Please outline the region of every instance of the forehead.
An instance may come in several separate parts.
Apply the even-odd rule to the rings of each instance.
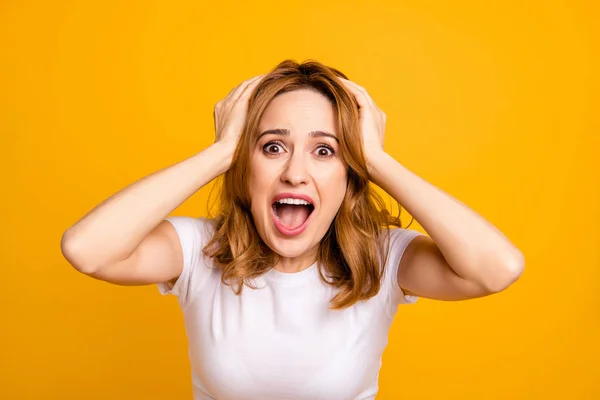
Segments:
[[[327,130],[333,133],[336,131],[336,115],[334,105],[323,95],[313,90],[305,89],[301,89],[280,94],[273,99],[266,108],[259,123],[259,129],[286,128],[295,131]]]

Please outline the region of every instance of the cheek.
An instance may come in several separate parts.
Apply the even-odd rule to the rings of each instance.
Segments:
[[[273,184],[276,173],[275,168],[267,163],[263,162],[256,162],[251,165],[250,170],[250,176],[249,181],[250,189],[257,193],[261,193],[264,188],[269,187]]]
[[[249,171],[248,177],[249,193],[257,192],[256,185],[260,184],[260,178],[263,173],[263,169],[259,159],[256,157],[255,153],[251,158],[248,167],[248,173]]]
[[[250,171],[248,179],[248,191],[250,198],[252,212],[254,213],[258,211],[262,212],[263,210],[260,206],[265,204],[266,200],[266,196],[270,193],[274,180],[274,168],[259,160],[253,159],[250,167]]]
[[[337,209],[343,200],[345,195],[347,183],[347,176],[346,167],[342,165],[337,165],[332,168],[322,168],[320,171],[320,179],[321,192],[327,199],[331,206]]]

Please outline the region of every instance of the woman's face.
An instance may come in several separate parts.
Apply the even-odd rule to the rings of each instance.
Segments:
[[[329,228],[344,198],[347,182],[347,170],[340,156],[340,147],[337,141],[338,134],[334,107],[325,96],[312,90],[303,89],[280,94],[271,101],[260,120],[258,138],[251,155],[249,190],[251,201],[251,210],[257,230],[265,243],[282,258],[311,258],[315,256],[319,243]]]

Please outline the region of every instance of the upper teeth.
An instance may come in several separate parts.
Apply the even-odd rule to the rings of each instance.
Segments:
[[[311,204],[307,201],[300,199],[286,198],[281,199],[277,200],[277,203],[285,204],[302,205],[309,205]]]

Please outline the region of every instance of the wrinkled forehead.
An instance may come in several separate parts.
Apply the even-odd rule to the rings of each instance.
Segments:
[[[300,89],[279,94],[271,100],[265,109],[259,121],[258,127],[259,133],[269,129],[288,129],[292,134],[303,133],[307,134],[310,132],[319,130],[337,134],[337,112],[333,103],[324,95],[314,90],[306,89]]]

